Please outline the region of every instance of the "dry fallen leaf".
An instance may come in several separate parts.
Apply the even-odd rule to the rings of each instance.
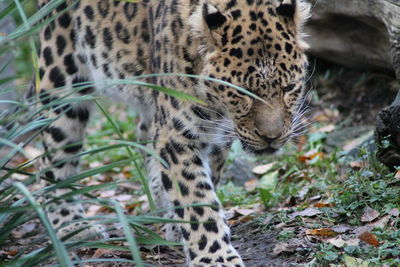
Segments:
[[[254,219],[256,217],[253,215],[246,215],[248,216],[243,216],[239,218],[239,222],[243,223],[248,222]]]
[[[295,252],[296,250],[297,249],[303,247],[308,247],[312,246],[311,244],[307,244],[304,238],[292,238],[287,241],[288,242],[282,243],[284,242],[278,243],[276,244],[274,248],[273,247],[272,255],[276,256],[284,252]]]
[[[379,212],[373,209],[368,207],[364,212],[364,213],[361,218],[361,221],[364,222],[370,222],[377,218],[380,215]]]
[[[115,196],[116,194],[116,190],[105,190],[101,192],[100,195],[101,198],[111,198]]]
[[[26,175],[17,173],[13,173],[11,176],[12,179],[18,181],[16,180],[21,181],[25,181],[27,177]]]
[[[325,155],[321,152],[318,152],[318,151],[314,149],[315,150],[311,150],[306,153],[298,158],[300,162],[306,162],[315,158],[319,156],[321,158]]]
[[[231,220],[237,216],[237,214],[232,208],[228,210],[225,210],[224,215],[225,219],[227,220]]]
[[[360,259],[353,257],[345,255],[344,257],[344,261],[347,267],[369,267],[370,265],[369,263]]]
[[[291,219],[292,219],[298,216],[302,216],[310,217],[314,216],[318,214],[321,214],[322,212],[316,209],[312,208],[308,208],[304,210],[299,212],[298,211],[294,212],[293,213],[288,215]]]
[[[103,163],[98,161],[93,161],[89,163],[89,167],[92,169],[103,166]]]
[[[353,161],[351,162],[350,163],[350,167],[354,170],[358,170],[362,168],[363,167],[363,163],[360,161]]]
[[[88,208],[87,212],[87,216],[93,216],[97,215],[97,213],[101,210],[101,206],[97,205],[90,205]]]
[[[227,222],[229,226],[231,226],[235,225],[239,223],[243,223],[248,222],[254,219],[254,216],[253,215],[249,215],[247,216],[243,216],[236,220],[235,219],[231,220],[228,220]]]
[[[302,187],[304,188],[300,190],[298,194],[298,198],[301,200],[304,200],[307,193],[309,192],[310,188],[309,186],[304,186],[306,187]]]
[[[31,159],[38,158],[42,153],[42,151],[32,146],[29,146],[29,145],[24,148],[24,151],[30,160]]]
[[[146,211],[150,210],[150,207],[148,199],[146,194],[142,195],[141,197],[139,197],[138,201],[142,203],[142,211]]]
[[[383,217],[375,222],[359,227],[353,230],[353,233],[357,235],[359,235],[365,232],[368,232],[375,228],[384,228],[388,222],[390,218],[390,215],[387,215]]]
[[[335,130],[335,126],[334,124],[331,124],[327,125],[318,129],[318,131],[323,133],[327,133],[331,132]]]
[[[27,234],[32,232],[33,231],[37,228],[37,224],[35,223],[26,223],[16,228],[12,233],[12,235],[13,237],[18,239],[21,238]]]
[[[399,209],[395,208],[394,208],[390,210],[389,213],[391,215],[395,217],[398,217],[400,214],[400,213]]]
[[[259,203],[255,203],[257,204],[248,205],[242,206],[244,207],[239,206],[235,206],[225,211],[225,219],[233,221],[230,223],[235,223],[236,221],[247,220],[247,218],[243,219],[243,217],[254,216],[251,214],[262,211],[264,210],[264,206]]]
[[[345,233],[352,229],[351,227],[344,225],[339,225],[331,228],[333,229],[333,230],[338,233]]]
[[[336,205],[333,203],[327,203],[317,202],[319,203],[315,203],[314,206],[314,207],[318,208],[329,207],[333,207]]]
[[[384,228],[387,224],[389,222],[390,216],[391,215],[387,215],[383,217],[377,221],[372,224],[373,226],[373,228]]]
[[[276,162],[272,162],[272,163],[257,166],[252,170],[254,174],[260,175],[264,174],[270,170],[271,170],[271,169],[275,163]]]
[[[255,212],[257,212],[253,209],[249,209],[239,208],[235,208],[234,211],[240,215],[245,216],[247,216]]]
[[[336,121],[340,119],[340,112],[336,109],[329,109],[327,108],[322,111],[316,112],[316,113],[313,118],[315,121],[322,122],[328,122]]]
[[[328,239],[327,242],[335,246],[336,247],[341,248],[345,246],[343,245],[352,246],[358,246],[360,240],[356,238],[354,238],[347,240],[343,240],[342,237],[338,236],[338,237]]]
[[[250,192],[251,191],[255,190],[258,185],[259,180],[257,179],[252,179],[245,182],[245,187],[246,191]]]
[[[278,243],[278,245],[277,243],[273,249],[272,254],[272,255],[276,256],[282,253],[283,252],[292,252],[294,251],[292,247],[291,249],[288,243]]]
[[[113,251],[109,249],[106,249],[100,248],[96,250],[92,257],[94,259],[100,258],[105,254],[111,254],[112,256]]]
[[[120,202],[126,202],[133,199],[133,195],[131,194],[118,194],[112,197],[112,199],[114,199]]]
[[[369,232],[364,232],[358,236],[359,239],[375,247],[379,247],[380,245],[380,244],[375,235]]]
[[[316,195],[311,197],[310,196],[309,200],[312,201],[321,199],[322,196],[320,195]]]
[[[10,256],[14,256],[20,251],[16,250],[13,250],[5,252]]]
[[[143,204],[140,202],[132,202],[134,203],[127,204],[125,205],[125,209],[129,211],[127,212],[132,212],[135,208],[139,207]]]
[[[227,220],[227,223],[231,228],[234,224],[235,226],[238,222],[238,220]]]
[[[336,236],[339,233],[336,233],[333,229],[329,228],[321,228],[317,229],[310,229],[306,230],[306,234],[309,235],[323,236],[326,237]]]

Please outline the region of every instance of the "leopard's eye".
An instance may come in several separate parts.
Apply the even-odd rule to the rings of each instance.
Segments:
[[[295,88],[295,84],[291,84],[283,88],[284,93],[285,92],[288,92],[294,89]]]

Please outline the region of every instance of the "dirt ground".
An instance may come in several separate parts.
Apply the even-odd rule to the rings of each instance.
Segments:
[[[238,238],[234,240],[234,245],[238,250],[244,261],[247,266],[257,267],[268,266],[284,267],[287,266],[296,266],[298,260],[296,255],[287,256],[281,256],[277,257],[273,255],[272,251],[277,242],[276,238],[278,233],[274,230],[264,231],[260,231],[259,226],[252,224],[239,225],[232,228],[233,236]]]

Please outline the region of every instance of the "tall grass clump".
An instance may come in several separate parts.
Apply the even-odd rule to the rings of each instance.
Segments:
[[[144,225],[171,222],[156,216],[157,212],[149,191],[145,174],[140,167],[141,155],[138,150],[156,157],[153,152],[141,144],[123,139],[117,123],[96,95],[77,96],[74,92],[93,85],[87,83],[79,84],[72,88],[56,88],[53,93],[59,97],[45,105],[38,105],[36,97],[28,99],[22,97],[31,85],[34,92],[40,81],[30,78],[37,75],[38,70],[37,45],[37,36],[41,28],[59,16],[47,16],[53,9],[61,5],[65,0],[53,0],[36,12],[31,1],[21,0],[8,0],[1,4],[0,20],[14,21],[17,25],[13,30],[0,36],[0,58],[11,58],[6,62],[1,62],[0,71],[0,104],[2,108],[0,114],[0,266],[37,266],[48,263],[57,264],[61,266],[71,266],[104,261],[126,262],[131,265],[144,266],[139,249],[139,245],[177,245],[163,239]],[[118,139],[91,139],[90,149],[73,156],[80,157],[121,149],[127,150],[127,156],[120,160],[83,171],[60,182],[44,187],[37,186],[39,179],[49,179],[35,168],[36,163],[43,153],[33,156],[27,153],[26,147],[37,147],[37,137],[58,117],[52,118],[46,116],[50,107],[56,105],[60,106],[92,100],[113,126]],[[70,239],[76,232],[61,239],[56,235],[57,229],[53,229],[45,211],[47,206],[55,202],[78,196],[74,201],[105,207],[111,211],[109,215],[93,216],[72,221],[86,220],[91,223],[106,225],[108,232],[122,226],[120,236],[95,241]],[[137,216],[128,216],[118,201],[95,197],[92,193],[98,190],[109,190],[128,180],[120,180],[94,185],[82,185],[80,181],[97,174],[108,172],[128,165],[134,166],[143,184],[143,191],[147,194],[152,211],[151,215]],[[130,251],[133,259],[115,259],[85,258],[75,252],[82,248],[103,248],[120,251]],[[44,201],[40,197],[61,188],[71,189],[62,196]],[[141,83],[141,85],[182,97],[179,93],[169,89]],[[23,229],[28,228],[31,221],[40,225],[39,229],[31,229],[30,233],[25,233]],[[5,72],[16,65],[16,72],[11,75]],[[10,94],[17,95],[16,99],[9,100],[5,95]],[[111,81],[118,84],[136,82],[132,81]],[[24,232],[22,236],[17,233]]]

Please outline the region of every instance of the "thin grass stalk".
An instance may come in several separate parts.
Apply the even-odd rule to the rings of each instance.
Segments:
[[[122,209],[122,208],[118,202],[114,200],[110,201],[114,204],[117,215],[123,227],[123,230],[129,245],[130,249],[131,252],[136,263],[138,267],[144,267],[144,265],[141,259],[141,257],[139,253],[139,249],[136,242],[135,238],[131,230],[130,226],[126,217]]]
[[[155,77],[171,76],[192,78],[206,80],[219,83],[233,88],[262,102],[265,104],[270,105],[266,101],[248,90],[236,85],[229,82],[214,78],[201,76],[192,74],[174,73],[155,73],[151,74],[146,74],[135,76],[133,81],[139,79]],[[207,105],[207,104],[200,100],[198,101],[194,101],[200,104]],[[141,82],[143,87],[144,86],[148,87],[149,83]],[[120,80],[126,82],[132,81],[133,80]],[[188,95],[191,97],[193,96]]]

